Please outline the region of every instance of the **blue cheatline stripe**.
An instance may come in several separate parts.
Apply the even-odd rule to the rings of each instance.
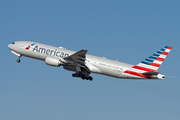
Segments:
[[[151,63],[144,61],[140,62],[144,64],[150,65]]]
[[[145,60],[151,62],[155,61],[154,60],[146,58]]]
[[[160,56],[160,54],[156,54],[156,53],[151,56]]]
[[[152,56],[148,57],[151,59],[155,59],[159,56]]]
[[[156,59],[160,56],[151,56],[156,58]]]
[[[166,49],[170,46],[166,46],[163,48],[167,48]]]
[[[152,56],[152,55],[146,59],[149,59],[154,61],[157,57],[156,56]]]
[[[163,48],[161,49],[159,50],[161,51],[165,51],[167,49]]]
[[[157,53],[162,54],[164,52],[158,51],[157,52]]]
[[[163,53],[165,51],[158,50]]]

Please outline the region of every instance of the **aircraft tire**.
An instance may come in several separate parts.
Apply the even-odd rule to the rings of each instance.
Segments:
[[[76,77],[80,77],[80,75],[78,74],[76,74]]]
[[[90,76],[89,79],[91,81],[94,79]]]
[[[85,79],[84,75],[79,76],[84,80]]]
[[[76,74],[74,73],[73,72],[72,77],[76,77]]]
[[[20,63],[21,62],[20,59],[17,59],[17,63]]]

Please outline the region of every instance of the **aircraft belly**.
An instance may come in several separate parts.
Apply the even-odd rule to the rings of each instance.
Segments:
[[[122,71],[120,70],[115,69],[101,66],[98,66],[99,70],[103,73],[100,73],[108,76],[115,77],[116,77],[116,78],[120,76],[122,73]]]
[[[93,65],[91,64],[86,64],[86,65],[92,73],[102,74],[102,71]]]
[[[143,77],[135,76],[136,75],[131,75],[126,73],[122,73],[118,78],[127,79],[145,79]]]

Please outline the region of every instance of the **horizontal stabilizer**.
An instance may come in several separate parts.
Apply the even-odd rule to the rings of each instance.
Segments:
[[[156,71],[149,71],[151,72],[147,72],[141,73],[144,75],[158,75],[160,73]]]

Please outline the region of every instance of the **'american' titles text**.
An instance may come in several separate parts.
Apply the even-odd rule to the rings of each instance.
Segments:
[[[48,49],[39,47],[36,45],[33,49],[32,51],[37,51],[35,52],[43,53],[47,55],[50,55],[63,58],[66,57],[67,57],[70,55],[67,53],[57,51],[57,49],[53,50]]]

